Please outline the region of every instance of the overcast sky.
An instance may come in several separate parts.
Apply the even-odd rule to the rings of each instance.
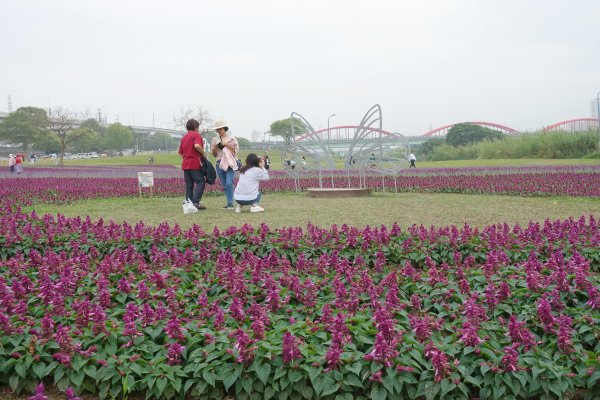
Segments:
[[[302,114],[316,129],[326,127],[329,114],[331,126],[358,124],[367,110],[377,102],[383,109],[383,129],[413,136],[449,123],[478,120],[499,123],[520,130],[534,130],[562,120],[591,116],[591,103],[600,89],[600,0],[306,0],[298,1],[276,0],[143,0],[0,0],[0,111],[7,111],[7,98],[11,94],[13,110],[21,106],[57,107],[107,112],[109,122],[151,126],[154,118],[154,126],[173,127],[172,116],[182,108],[202,106],[215,118],[226,118],[234,134],[249,137],[253,129],[265,133],[273,121],[289,117],[292,111]]]

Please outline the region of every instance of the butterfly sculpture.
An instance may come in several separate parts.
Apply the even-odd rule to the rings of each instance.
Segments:
[[[405,160],[384,156],[390,142],[389,133],[382,130],[382,114],[380,105],[376,104],[368,110],[355,130],[343,158],[345,169],[362,169],[384,174],[395,173],[405,166]],[[310,123],[299,113],[291,112],[291,124],[292,136],[296,139],[287,143],[283,150],[282,159],[286,161],[284,166],[289,173],[295,176],[311,170],[335,170],[335,164],[333,157],[334,151],[339,152],[339,148],[333,149],[330,142],[324,139],[321,135],[322,131],[316,132]],[[403,135],[395,134],[394,139],[403,139]]]

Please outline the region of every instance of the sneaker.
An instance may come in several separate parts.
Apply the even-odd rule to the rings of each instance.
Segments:
[[[227,205],[223,207],[223,209],[228,210],[234,210],[234,206],[232,205]]]
[[[205,210],[206,208],[205,206],[200,203],[196,204],[193,205],[199,210]]]
[[[254,206],[251,206],[250,212],[254,213],[259,212],[263,212],[264,210],[265,209],[257,205],[252,205]]]
[[[242,209],[243,208],[239,205],[238,204],[235,208],[235,213],[241,213]]]

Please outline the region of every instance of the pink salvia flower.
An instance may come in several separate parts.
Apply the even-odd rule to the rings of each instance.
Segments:
[[[508,325],[509,332],[508,334],[511,338],[512,342],[516,344],[523,345],[526,352],[530,350],[536,343],[534,335],[525,327],[526,323],[523,321],[517,321],[517,317],[511,314]]]
[[[464,323],[460,335],[460,341],[464,343],[467,346],[475,347],[479,345],[482,341],[478,335],[477,331],[479,326],[475,323],[468,321]]]
[[[426,358],[430,360],[434,368],[435,374],[435,381],[439,382],[445,377],[451,374],[451,367],[448,361],[446,354],[440,350],[432,343],[428,343],[425,347],[424,353]]]
[[[570,353],[572,350],[572,345],[571,336],[573,331],[572,326],[572,320],[568,315],[558,317],[559,330],[557,335],[558,337],[558,346],[560,350],[564,353]]]
[[[592,309],[600,309],[600,292],[597,288],[592,285],[589,285],[587,289],[588,299],[586,306]]]
[[[65,394],[67,396],[67,400],[81,400],[81,398],[77,396],[76,397],[75,390],[72,388],[70,387],[66,389]]]
[[[514,372],[518,370],[518,361],[519,355],[517,351],[519,344],[514,342],[512,345],[504,348],[504,355],[502,359],[502,364],[504,371],[510,372]]]
[[[167,358],[169,366],[170,365],[176,365],[182,362],[181,357],[182,352],[186,349],[177,342],[173,342],[175,343],[167,344],[168,350]]]
[[[549,331],[553,331],[553,326],[555,322],[555,318],[552,314],[551,305],[545,297],[543,297],[538,301],[537,314],[538,312],[538,317],[544,326],[544,330]]]
[[[45,387],[43,383],[39,383],[36,388],[35,393],[33,396],[29,397],[29,400],[48,400],[48,397],[44,395]]]
[[[286,331],[283,336],[282,345],[282,356],[284,363],[288,364],[296,359],[302,358],[302,356],[297,343],[297,338],[292,334],[288,331]]]

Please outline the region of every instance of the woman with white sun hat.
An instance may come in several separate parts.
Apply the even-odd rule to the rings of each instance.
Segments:
[[[226,196],[226,204],[223,208],[229,210],[234,210],[234,188],[233,184],[235,173],[239,168],[237,160],[238,158],[239,145],[235,137],[229,133],[229,128],[227,122],[223,119],[215,121],[214,130],[219,134],[211,140],[211,151],[216,160],[216,170],[218,178]]]

